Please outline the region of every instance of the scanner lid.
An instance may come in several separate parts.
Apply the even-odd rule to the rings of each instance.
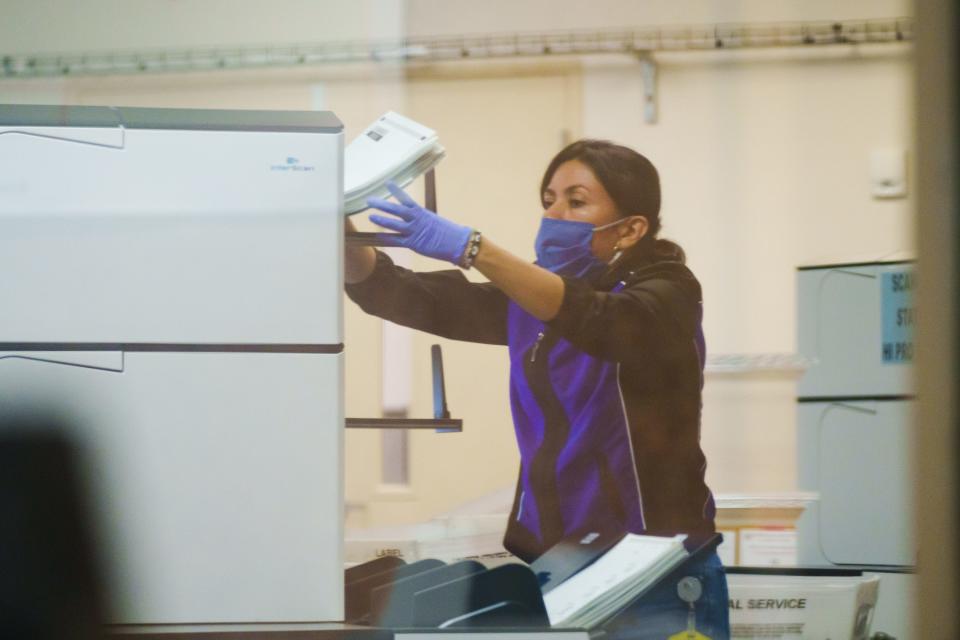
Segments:
[[[17,105],[0,105],[0,127],[123,127],[127,129],[190,130],[270,132],[341,133],[344,124],[330,111],[285,111],[115,107],[99,106]]]

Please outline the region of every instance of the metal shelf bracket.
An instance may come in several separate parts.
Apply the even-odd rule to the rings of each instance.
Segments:
[[[650,51],[638,53],[638,57],[643,85],[643,106],[644,122],[648,124],[656,124],[658,115],[657,108],[657,73],[658,69],[656,61]]]

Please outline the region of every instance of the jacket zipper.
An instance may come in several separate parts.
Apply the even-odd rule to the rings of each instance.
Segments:
[[[565,535],[557,477],[556,464],[569,436],[571,426],[567,415],[550,381],[549,374],[549,358],[538,358],[542,348],[547,356],[558,340],[543,327],[538,333],[535,341],[528,351],[530,357],[523,367],[527,384],[544,418],[543,439],[530,464],[527,477],[539,518],[541,543],[544,551],[560,540]],[[620,285],[626,286],[626,277]]]
[[[545,549],[550,547],[562,538],[564,531],[556,468],[556,463],[569,435],[570,429],[569,419],[550,382],[549,375],[549,358],[539,356],[548,354],[558,339],[542,328],[529,351],[530,356],[524,370],[527,382],[544,418],[543,439],[531,462],[528,476],[540,522],[540,537]]]
[[[542,329],[538,334],[538,336],[531,350],[530,362],[533,363],[535,362],[541,344],[545,336],[545,333]]]

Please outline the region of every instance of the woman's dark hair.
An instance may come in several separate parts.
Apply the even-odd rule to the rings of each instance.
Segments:
[[[679,245],[668,240],[657,238],[661,225],[659,213],[661,204],[660,182],[657,170],[647,158],[632,149],[603,140],[583,139],[569,145],[563,149],[551,160],[543,176],[540,192],[541,198],[558,167],[571,160],[577,160],[589,167],[616,204],[620,217],[643,216],[648,220],[649,230],[643,239],[624,256],[625,261],[633,262],[645,259],[667,260],[685,263],[685,253]]]

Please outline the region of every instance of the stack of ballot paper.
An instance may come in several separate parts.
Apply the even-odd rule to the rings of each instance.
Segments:
[[[403,187],[438,164],[445,154],[444,148],[439,144],[436,132],[412,120],[391,111],[386,113],[364,130],[345,150],[344,165],[344,209],[346,216],[368,209],[366,202],[368,197],[385,197],[389,195],[386,185],[387,181],[392,181]]]
[[[683,545],[685,536],[666,537],[644,536],[629,533],[591,564],[545,593],[544,601],[551,625],[557,627],[570,627],[593,628],[603,623],[653,586],[666,574],[683,562],[689,556]]]

